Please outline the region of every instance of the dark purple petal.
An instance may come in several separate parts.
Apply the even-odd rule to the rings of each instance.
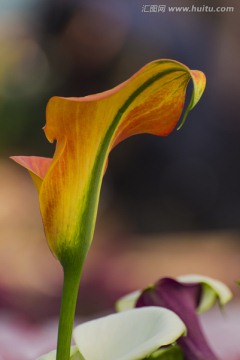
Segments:
[[[153,286],[143,291],[136,303],[136,307],[151,306],[162,306],[175,312],[184,322],[187,328],[187,336],[180,339],[178,343],[183,349],[186,360],[216,360],[218,359],[211,349],[203,333],[196,310],[200,300],[201,294],[201,284],[190,284],[182,283],[170,278],[164,278],[160,280]]]

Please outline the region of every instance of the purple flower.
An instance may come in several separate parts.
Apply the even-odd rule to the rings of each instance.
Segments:
[[[136,292],[120,300],[117,306],[120,310],[128,303],[127,307],[136,306],[134,307],[155,306],[163,307],[174,311],[183,321],[187,328],[187,336],[179,339],[178,343],[182,349],[186,360],[218,360],[218,357],[210,346],[205,336],[198,316],[198,312],[203,312],[207,310],[217,301],[222,305],[231,299],[231,294],[228,288],[220,282],[207,277],[194,275],[192,276],[184,276],[177,279],[167,278],[162,278],[153,285],[145,289],[141,292]]]

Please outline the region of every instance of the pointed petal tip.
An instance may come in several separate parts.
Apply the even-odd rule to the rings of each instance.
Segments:
[[[26,158],[29,158],[26,156],[10,156],[9,158],[20,165],[26,168],[27,170],[28,168]]]
[[[47,158],[34,156],[11,156],[10,159],[14,161],[26,169],[31,173],[37,175],[40,179],[44,178],[51,164],[52,160],[51,158]]]
[[[193,89],[191,99],[187,107],[177,128],[177,131],[181,130],[186,121],[187,118],[189,113],[196,105],[199,101],[202,96],[206,86],[206,77],[204,73],[202,71],[198,70],[190,70],[189,68],[189,73],[190,73],[193,84]]]

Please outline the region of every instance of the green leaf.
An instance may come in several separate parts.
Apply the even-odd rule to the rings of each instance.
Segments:
[[[162,349],[157,351],[150,355],[152,356],[149,357],[145,359],[147,360],[183,360],[183,354],[181,350],[178,346],[172,346],[165,349]]]

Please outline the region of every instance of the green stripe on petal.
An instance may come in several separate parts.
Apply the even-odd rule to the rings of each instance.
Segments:
[[[190,111],[194,108],[200,99],[204,91],[206,84],[206,79],[201,76],[203,75],[198,73],[200,72],[192,70],[191,73],[191,75],[193,83],[193,90],[190,102],[184,114],[180,124],[177,129],[178,130],[180,130],[184,124]]]

